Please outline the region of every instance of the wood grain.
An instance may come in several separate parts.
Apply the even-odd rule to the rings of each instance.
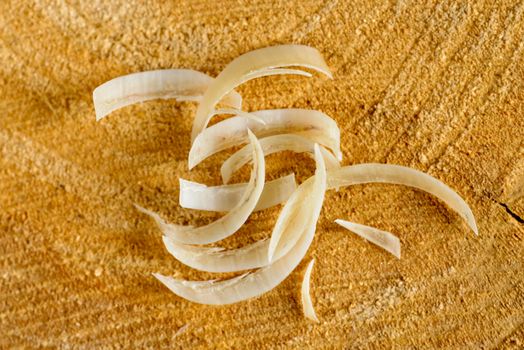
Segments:
[[[0,1],[0,328],[0,348],[183,348],[467,348],[523,348],[524,340],[524,39],[523,1],[307,1],[299,2],[195,1],[127,1],[41,0],[21,1]],[[344,164],[379,162],[412,166],[445,181],[468,201],[478,219],[480,235],[475,238],[458,216],[442,203],[419,191],[388,185],[357,186],[328,194],[316,237],[304,263],[276,289],[256,299],[222,308],[191,304],[172,294],[151,276],[152,271],[189,279],[208,279],[216,275],[193,271],[168,256],[155,225],[131,207],[135,202],[158,211],[175,222],[200,224],[218,217],[178,207],[178,177],[217,185],[222,154],[188,173],[186,159],[195,104],[172,101],[153,101],[121,110],[96,124],[91,99],[92,89],[115,76],[144,70],[185,67],[216,75],[231,59],[249,50],[279,43],[301,43],[319,48],[336,78],[270,77],[249,82],[240,88],[247,110],[294,107],[318,109],[334,117],[341,127]],[[338,217],[390,230],[401,238],[403,258],[399,261],[332,223]],[[238,234],[224,242],[230,248],[269,236],[279,207],[254,214]],[[300,155],[273,155],[268,158],[269,179],[294,171],[301,181],[313,173],[313,162]],[[312,295],[320,324],[312,324],[302,316],[299,291],[306,261],[318,260],[312,275]]]

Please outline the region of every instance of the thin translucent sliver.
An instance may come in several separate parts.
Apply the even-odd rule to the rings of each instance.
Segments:
[[[311,275],[315,260],[313,258],[308,265],[305,272],[302,283],[301,290],[301,301],[302,299],[303,310],[305,317],[310,319],[315,322],[319,322],[318,318],[314,309],[310,293]]]
[[[287,133],[313,138],[321,145],[331,150],[338,160],[342,161],[342,154],[340,150],[340,131],[336,123],[332,118],[321,112],[313,110],[297,109],[274,109],[248,112],[252,116],[257,117],[265,123],[260,123],[250,119],[237,116],[226,119],[207,128],[200,133],[193,143],[188,156],[188,165],[190,170],[205,159],[219,152],[248,142],[245,130],[249,128],[258,138]]]
[[[180,189],[179,202],[180,206],[184,208],[209,211],[226,212],[231,210],[238,203],[248,183],[241,183],[229,185],[209,186],[179,178]],[[263,210],[285,202],[297,187],[294,174],[292,174],[278,178],[278,179],[266,182],[262,193],[254,211]]]
[[[314,146],[319,140],[313,135],[278,134],[259,139],[264,155],[265,156],[276,153],[286,151],[292,151],[298,153],[306,153],[314,157]],[[223,162],[220,170],[223,182],[227,184],[235,172],[239,170],[244,165],[248,164],[251,159],[249,146],[247,145],[233,154]],[[329,152],[321,148],[328,169],[340,168],[340,162]]]
[[[93,100],[95,109],[96,119],[98,121],[114,111],[127,106],[138,103],[155,99],[175,99],[178,101],[190,101],[199,102],[213,80],[213,78],[203,73],[194,70],[186,69],[168,69],[164,70],[157,70],[134,73],[118,77],[108,81],[97,87],[93,92]],[[241,109],[242,103],[242,98],[238,93],[232,90],[223,96],[222,103],[236,109]]]
[[[144,213],[150,216],[157,224],[163,234],[178,243],[187,244],[206,244],[215,242],[223,239],[235,233],[245,222],[256,206],[259,200],[263,190],[265,181],[265,164],[262,150],[256,137],[248,130],[249,137],[253,151],[252,154],[254,159],[253,168],[249,182],[245,189],[245,191],[236,206],[219,219],[207,225],[198,227],[174,225],[167,222],[157,214],[149,210],[142,208],[138,208]]]
[[[355,165],[342,167],[328,173],[328,188],[333,189],[352,185],[370,183],[383,183],[404,185],[422,190],[435,196],[441,200],[460,215],[466,222],[473,232],[478,236],[478,228],[472,211],[466,202],[454,191],[448,186],[439,180],[429,175],[418,170],[398,165],[369,163]]]
[[[353,232],[359,236],[376,245],[387,251],[392,254],[399,259],[401,255],[401,250],[400,241],[398,237],[387,231],[380,230],[373,227],[351,222],[344,220],[338,219],[334,221],[341,226]]]
[[[191,134],[191,140],[194,141],[198,134],[204,130],[209,122],[211,113],[221,98],[241,84],[247,81],[246,76],[253,75],[255,72],[288,67],[293,66],[308,68],[315,70],[332,78],[331,73],[321,54],[316,49],[302,45],[278,45],[254,50],[239,56],[228,64],[216,78],[206,91],[197,110]]]

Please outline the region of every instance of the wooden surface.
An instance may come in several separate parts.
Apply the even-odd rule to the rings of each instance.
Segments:
[[[148,1],[14,1],[0,1],[0,348],[6,348],[323,348],[522,348],[524,344],[524,78],[524,3],[519,1],[319,1],[242,3],[235,1]],[[185,67],[215,75],[233,58],[252,49],[280,43],[304,43],[320,49],[336,78],[271,77],[250,82],[240,88],[246,110],[293,107],[318,109],[334,117],[341,126],[344,163],[380,162],[412,166],[446,182],[467,200],[479,221],[480,237],[475,237],[458,216],[439,201],[419,191],[392,185],[357,186],[328,194],[315,239],[304,262],[279,287],[257,299],[225,307],[211,307],[189,303],[171,293],[150,275],[153,271],[189,279],[208,279],[216,276],[192,271],[171,258],[162,246],[160,235],[152,222],[132,208],[133,201],[162,213],[174,222],[202,224],[217,217],[178,207],[178,176],[217,185],[221,155],[188,172],[186,159],[195,104],[157,101],[121,110],[96,124],[91,98],[94,87],[121,74],[161,68]],[[334,224],[337,217],[392,231],[402,239],[402,257],[400,261]],[[269,236],[279,207],[255,214],[238,234],[225,243],[229,248]],[[268,157],[268,179],[294,171],[302,181],[313,172],[313,162],[304,156],[288,154]],[[312,296],[321,324],[311,324],[302,315],[299,290],[306,263],[313,257],[317,260],[312,277]]]

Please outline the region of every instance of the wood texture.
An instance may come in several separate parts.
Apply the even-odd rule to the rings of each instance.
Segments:
[[[299,1],[242,2],[238,1],[83,1],[5,0],[0,2],[0,337],[0,348],[339,348],[522,348],[524,344],[524,39],[523,1]],[[304,262],[280,287],[254,300],[222,308],[191,304],[172,294],[151,276],[152,271],[197,280],[213,276],[188,269],[167,255],[154,224],[131,207],[133,202],[159,211],[176,223],[204,223],[217,217],[178,207],[178,176],[217,185],[221,155],[188,172],[186,159],[195,104],[157,101],[123,109],[97,124],[91,100],[92,89],[106,80],[127,73],[160,68],[185,67],[215,75],[233,58],[252,49],[280,43],[305,43],[321,50],[336,78],[269,77],[250,82],[240,88],[247,109],[298,107],[318,109],[334,117],[341,126],[344,163],[381,162],[411,166],[445,181],[468,201],[478,219],[480,236],[475,238],[458,216],[440,202],[419,191],[388,185],[357,186],[328,194],[314,242]],[[395,258],[332,223],[338,217],[390,230],[402,239],[402,260]],[[225,244],[231,248],[269,235],[279,208],[254,214],[246,226]],[[302,155],[273,155],[268,158],[269,178],[295,171],[301,181],[313,172],[313,163]],[[307,262],[313,256],[317,261],[312,277],[312,296],[321,324],[312,324],[301,315],[300,282]]]

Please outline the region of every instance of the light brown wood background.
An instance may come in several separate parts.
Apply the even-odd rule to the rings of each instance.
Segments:
[[[0,348],[200,348],[483,348],[524,346],[524,143],[524,3],[520,1],[273,1],[261,2],[219,1],[86,1],[2,0],[0,10]],[[274,77],[252,81],[240,88],[247,109],[298,107],[318,109],[334,117],[341,126],[344,163],[381,162],[411,166],[445,181],[469,202],[478,220],[481,235],[475,238],[462,221],[442,203],[419,191],[389,185],[366,185],[328,193],[314,243],[300,267],[276,289],[254,300],[224,307],[211,307],[189,303],[174,295],[151,276],[154,271],[182,278],[207,279],[214,275],[192,271],[167,255],[154,224],[132,208],[133,201],[158,211],[177,223],[204,223],[217,217],[178,207],[178,177],[218,184],[218,167],[224,155],[207,161],[189,174],[186,159],[195,104],[157,101],[121,110],[96,124],[90,95],[96,86],[118,75],[159,68],[186,67],[215,75],[233,58],[249,50],[279,43],[302,43],[319,48],[336,78]],[[402,260],[393,257],[333,224],[335,218],[344,218],[392,231],[402,239]],[[252,216],[247,225],[224,245],[232,248],[269,235],[279,207]],[[313,163],[304,156],[288,154],[268,157],[268,179],[294,170],[301,181],[313,172]],[[311,294],[321,322],[314,325],[302,317],[299,288],[306,261],[316,258]]]

